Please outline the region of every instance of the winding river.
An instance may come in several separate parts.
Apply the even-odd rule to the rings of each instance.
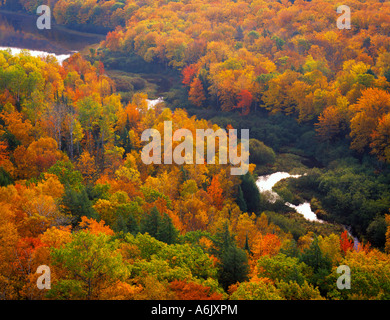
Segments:
[[[298,178],[303,175],[292,175],[286,172],[277,172],[269,175],[260,176],[256,182],[258,188],[260,192],[267,195],[268,199],[271,203],[275,203],[281,197],[277,193],[272,190],[273,186],[278,182],[284,179],[289,178]],[[296,206],[288,202],[284,203],[289,207],[295,209],[295,211],[303,215],[307,220],[320,222],[322,224],[323,220],[318,219],[316,215],[312,210],[309,202],[305,202]]]
[[[60,64],[61,64],[72,55],[70,54],[56,54],[52,52],[50,52],[35,50],[26,49],[10,47],[4,47],[0,46],[0,50],[10,50],[12,55],[16,55],[20,53],[24,50],[26,50],[32,55],[30,56],[39,57],[44,57],[50,55],[54,56]]]
[[[48,30],[39,30],[36,26],[36,16],[21,13],[17,13],[4,10],[0,10],[0,50],[10,50],[12,55],[17,55],[23,50],[28,50],[32,56],[42,56],[53,55],[57,60],[61,64],[75,52],[85,52],[90,45],[96,45],[105,39],[105,35],[92,33],[82,32],[74,30],[52,23],[52,29]],[[149,108],[153,108],[159,103],[163,102],[163,97],[152,100],[148,98],[147,102]]]
[[[148,106],[148,108],[153,108],[158,104],[164,102],[164,101],[163,97],[159,97],[159,98],[153,100],[147,99],[146,99]]]
[[[303,175],[292,175],[286,172],[277,172],[269,175],[259,176],[256,182],[256,184],[260,192],[261,193],[267,196],[268,202],[275,203],[280,197],[276,192],[272,190],[273,186],[278,182],[284,179],[289,178],[298,178]],[[301,214],[308,220],[317,222],[324,223],[324,220],[318,219],[316,215],[312,210],[309,202],[305,201],[305,202],[296,206],[288,202],[285,203],[285,205],[293,209],[297,212]],[[359,245],[359,240],[351,232],[351,227],[342,225],[343,227],[353,239],[354,245],[355,250],[357,250]]]
[[[59,63],[61,63],[75,52],[81,51],[90,45],[96,44],[103,40],[106,36],[99,34],[87,33],[69,29],[62,26],[56,25],[53,21],[51,30],[39,30],[36,26],[36,16],[22,13],[12,12],[4,10],[0,10],[0,50],[10,49],[12,54],[18,54],[23,50],[28,50],[32,56],[43,56],[52,55],[56,57]]]

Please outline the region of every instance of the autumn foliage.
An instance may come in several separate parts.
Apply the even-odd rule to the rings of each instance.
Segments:
[[[340,241],[340,247],[343,253],[346,254],[348,251],[353,249],[353,245],[354,245],[352,240],[350,239],[349,239],[347,231],[345,231],[341,234]]]
[[[210,288],[199,284],[194,283],[190,283],[183,281],[176,280],[170,283],[170,288],[176,295],[179,300],[221,300],[223,294],[214,293],[210,293]]]
[[[260,110],[265,113],[289,115],[301,125],[315,126],[318,139],[329,144],[343,139],[358,153],[372,153],[382,162],[390,162],[390,74],[389,5],[375,0],[351,1],[354,14],[351,33],[336,29],[335,1],[316,0],[310,1],[237,0],[139,1],[59,0],[51,2],[56,22],[63,25],[87,24],[111,29],[93,59],[87,59],[79,53],[74,54],[61,65],[54,59],[0,51],[0,299],[170,299],[193,300],[252,299],[389,299],[390,216],[380,216],[371,226],[383,243],[383,252],[365,242],[356,247],[346,231],[317,233],[321,228],[310,222],[300,223],[282,203],[268,204],[257,190],[255,164],[244,177],[230,176],[230,164],[186,164],[180,165],[144,164],[141,158],[143,130],[152,128],[164,135],[164,121],[173,121],[173,130],[186,128],[195,136],[197,129],[219,129],[219,125],[190,115],[186,110],[162,104],[153,108],[149,107],[146,93],[136,92],[124,102],[102,61],[113,59],[111,55],[136,54],[147,63],[173,69],[179,76],[186,102],[197,108],[232,113],[234,117],[222,125],[233,128],[235,115],[249,118]],[[340,211],[350,197],[357,201],[365,194],[385,191],[386,179],[373,191],[366,186],[351,194],[330,188],[332,176],[318,183],[319,168],[300,181],[310,196],[317,191],[331,206],[333,198],[342,199],[335,205]],[[356,282],[350,292],[336,292],[337,267],[343,264],[352,266]],[[36,270],[39,265],[48,265],[52,271],[52,288],[47,291],[38,291]],[[379,197],[370,212],[372,216],[388,208],[388,201]],[[19,0],[24,9],[33,13],[40,1]],[[359,176],[347,171],[342,182],[357,181]],[[284,196],[296,201],[302,200],[284,187]],[[254,143],[258,150],[267,150],[263,143]],[[284,156],[279,156],[275,165],[283,166]],[[264,129],[265,135],[273,137],[274,133]],[[269,210],[279,206],[281,214]],[[260,170],[272,170],[268,163]],[[322,189],[312,190],[316,182]],[[231,134],[229,141],[240,140]],[[374,164],[379,171],[384,163]],[[270,149],[270,158],[276,157]]]

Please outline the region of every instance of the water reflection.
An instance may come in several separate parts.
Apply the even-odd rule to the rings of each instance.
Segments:
[[[288,178],[298,178],[302,175],[292,175],[286,172],[277,172],[269,175],[260,176],[256,182],[258,188],[260,193],[267,194],[267,198],[271,203],[275,203],[280,198],[278,194],[272,190],[274,185],[281,180]],[[287,202],[286,201],[286,205],[291,208],[295,209],[295,211],[303,215],[307,220],[320,222],[322,223],[323,221],[317,218],[316,214],[311,210],[310,202],[305,202],[297,206]]]
[[[5,47],[22,48],[47,52],[51,52],[57,54],[69,54],[75,51],[80,51],[87,46],[93,44],[98,43],[104,39],[103,35],[84,33],[68,29],[58,25],[52,22],[52,29],[39,30],[36,26],[36,16],[4,11],[0,11],[0,46]]]
[[[28,50],[31,56],[38,57],[45,57],[49,55],[51,55],[55,56],[55,57],[60,64],[61,64],[72,55],[70,54],[57,54],[49,52],[40,51],[36,50]],[[8,47],[1,47],[0,45],[0,50],[3,50],[10,51],[12,55],[16,55],[20,53],[24,50],[27,50],[25,49],[16,48]]]
[[[158,104],[164,102],[164,101],[163,97],[159,97],[159,98],[152,100],[148,99],[146,100],[148,105],[148,108],[153,108]]]

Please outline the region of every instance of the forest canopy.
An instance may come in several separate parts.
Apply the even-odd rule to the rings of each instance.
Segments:
[[[346,3],[351,9],[351,29],[337,29],[337,2],[332,0],[304,0],[207,1],[203,0],[155,1],[47,0],[56,23],[78,29],[88,26],[110,29],[105,40],[87,53],[76,53],[60,65],[54,57],[33,57],[26,50],[16,56],[6,50],[0,51],[0,299],[232,299],[389,299],[390,209],[390,39],[390,6],[388,2],[350,0]],[[153,128],[164,136],[164,121],[173,122],[173,130],[185,128],[195,135],[197,129],[251,128],[249,173],[232,177],[229,165],[201,164],[146,165],[141,158],[143,130]],[[139,69],[171,70],[175,75],[176,87],[167,93],[167,101],[150,107],[146,92],[148,82],[143,77],[119,73],[111,78],[109,70],[125,66],[135,55],[140,59]],[[257,174],[283,169],[305,173],[301,178],[282,181],[276,188],[281,198],[272,204],[257,190]],[[335,285],[340,264],[353,268],[355,282],[351,290],[339,291]],[[324,223],[310,222],[283,204],[288,201],[297,204],[308,200],[314,212]],[[52,269],[51,289],[47,291],[37,289],[37,267],[46,264]],[[1,6],[34,13],[42,1],[19,0],[18,4],[2,1]],[[343,225],[349,225],[361,241],[357,246]],[[202,114],[215,116],[209,121]],[[314,164],[305,166],[303,158]]]
[[[182,72],[182,82],[188,89],[188,101],[198,108],[212,106],[223,111],[238,110],[245,115],[263,107],[272,113],[282,112],[293,116],[301,122],[316,122],[318,134],[324,140],[341,139],[348,133],[352,140],[351,147],[359,151],[366,147],[381,160],[389,162],[387,115],[390,111],[385,107],[376,109],[382,95],[385,100],[390,83],[389,45],[389,6],[388,2],[366,1],[351,1],[347,3],[351,11],[351,29],[338,29],[336,21],[339,16],[336,2],[320,0],[308,1],[273,1],[269,0],[247,1],[231,1],[225,0],[212,2],[199,0],[177,1],[82,1],[54,0],[48,2],[53,8],[53,14],[57,23],[67,25],[74,24],[104,26],[112,28],[103,44],[110,52],[135,53],[148,62],[164,64]],[[361,104],[370,108],[369,124],[355,124],[364,116],[359,110]],[[28,12],[34,12],[41,1],[19,1]]]

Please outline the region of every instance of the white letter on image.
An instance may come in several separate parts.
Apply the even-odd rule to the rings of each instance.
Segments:
[[[241,149],[240,156],[238,156],[237,139],[237,129],[229,129],[229,159],[231,164],[236,165],[240,164],[240,167],[231,167],[231,175],[242,175],[246,174],[249,170],[249,129],[241,129]]]
[[[40,265],[37,269],[36,273],[41,274],[43,271],[44,273],[40,276],[38,277],[37,281],[37,285],[38,289],[42,290],[43,289],[51,289],[51,277],[50,268],[46,265]]]
[[[206,142],[207,140],[207,164],[215,164],[215,157],[216,153],[215,146],[216,139],[218,136],[219,146],[218,144],[219,152],[219,164],[227,164],[227,134],[225,130],[219,129],[215,131],[212,129],[196,129],[196,164],[203,164],[205,160],[204,157],[204,143],[205,137],[207,137]]]
[[[341,273],[345,272],[337,279],[337,288],[342,290],[343,289],[351,289],[351,276],[350,269],[349,267],[345,265],[342,265],[337,268],[337,273],[341,274]]]
[[[49,6],[45,5],[40,5],[37,9],[37,14],[43,14],[37,19],[37,23],[36,24],[38,29],[40,30],[47,29],[51,29],[51,11]]]
[[[193,164],[193,137],[191,131],[187,129],[177,129],[173,135],[173,140],[176,141],[181,141],[181,138],[184,137],[184,141],[180,143],[180,144],[176,146],[173,152],[173,157],[174,163],[180,165],[185,163],[188,164]]]
[[[337,20],[337,28],[340,29],[351,29],[351,12],[350,7],[345,5],[340,5],[342,6],[337,7],[337,13],[342,13],[342,14]]]
[[[151,136],[152,140],[152,141],[148,143],[148,144],[144,146],[141,152],[141,160],[142,160],[144,164],[161,164],[161,137],[159,131],[155,129],[147,129],[145,130],[144,130],[141,136],[141,141],[148,141]],[[151,150],[153,154],[151,157],[150,154]]]

